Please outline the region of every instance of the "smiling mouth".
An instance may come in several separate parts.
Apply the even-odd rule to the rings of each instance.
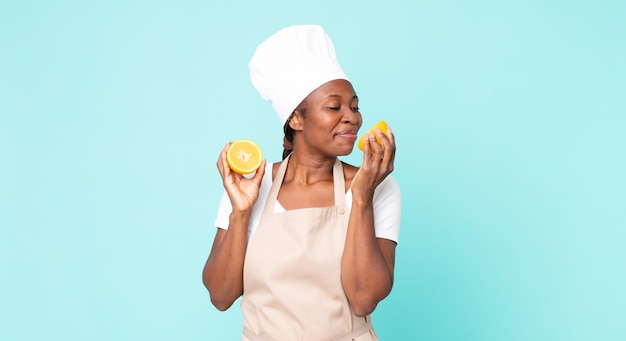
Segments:
[[[358,135],[354,132],[342,132],[337,134],[337,136],[338,136],[345,139],[350,140],[356,140],[357,136]]]

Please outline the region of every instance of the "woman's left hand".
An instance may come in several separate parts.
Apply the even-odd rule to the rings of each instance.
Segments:
[[[363,161],[352,182],[351,186],[353,195],[366,195],[372,199],[375,188],[394,170],[394,162],[396,149],[395,140],[392,130],[388,126],[387,132],[383,132],[378,128],[374,131],[368,132],[365,140]],[[377,143],[376,136],[380,139],[381,144]]]

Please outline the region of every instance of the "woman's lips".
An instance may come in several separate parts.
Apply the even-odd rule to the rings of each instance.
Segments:
[[[340,132],[336,135],[339,137],[348,140],[352,142],[356,140],[357,138],[357,133],[354,131],[342,131],[344,132]]]

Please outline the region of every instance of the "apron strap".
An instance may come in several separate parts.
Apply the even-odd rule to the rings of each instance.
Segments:
[[[268,195],[263,212],[265,213],[269,213],[273,212],[279,191],[282,185],[283,179],[284,181],[284,176],[291,154],[282,161],[276,174],[269,192]]]
[[[345,183],[342,162],[337,158],[333,167],[334,196],[334,206],[345,206]]]

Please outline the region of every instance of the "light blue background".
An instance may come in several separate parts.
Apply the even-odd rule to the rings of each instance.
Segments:
[[[385,118],[396,132],[398,148],[395,175],[403,189],[403,219],[394,290],[375,312],[374,321],[381,340],[626,340],[626,292],[626,1],[341,1],[1,1],[0,16],[0,340],[237,340],[241,330],[239,307],[220,313],[211,306],[200,277],[214,234],[213,221],[222,186],[214,164],[220,149],[229,140],[246,137],[258,141],[271,162],[278,159],[282,150],[282,129],[269,104],[263,101],[249,82],[247,64],[257,44],[280,28],[296,23],[321,23],[334,40],[340,61],[360,96],[366,126]],[[357,150],[347,161],[361,164]]]

